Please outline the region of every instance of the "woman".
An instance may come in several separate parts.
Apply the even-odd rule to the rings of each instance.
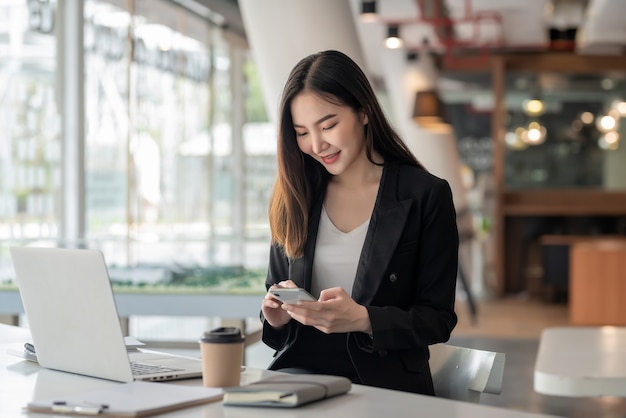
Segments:
[[[269,368],[273,370],[341,375],[361,384],[433,395],[432,379],[428,364],[428,345],[447,341],[457,321],[454,309],[458,253],[458,236],[451,190],[447,182],[428,173],[414,157],[388,122],[364,73],[349,57],[338,51],[325,51],[305,57],[293,69],[286,83],[281,101],[278,143],[278,175],[270,206],[272,241],[266,287],[300,287],[310,291],[319,301],[282,304],[268,292],[262,303],[263,341],[277,352]]]

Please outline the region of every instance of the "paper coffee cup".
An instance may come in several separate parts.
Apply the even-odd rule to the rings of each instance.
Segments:
[[[204,333],[204,337],[199,340],[201,351],[202,365],[203,371],[202,375],[203,381],[203,385],[209,387],[223,387],[240,386],[241,367],[243,362],[244,342],[244,338],[239,328],[235,327],[220,327]]]

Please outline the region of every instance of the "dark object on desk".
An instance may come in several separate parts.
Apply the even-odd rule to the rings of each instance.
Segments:
[[[293,408],[313,402],[347,393],[351,388],[351,381],[345,377],[326,375],[298,374],[286,374],[274,376],[246,386],[225,389],[223,404],[234,406],[261,406],[287,408]]]
[[[24,345],[23,358],[30,361],[34,362],[38,362],[34,345],[30,343],[25,343]]]

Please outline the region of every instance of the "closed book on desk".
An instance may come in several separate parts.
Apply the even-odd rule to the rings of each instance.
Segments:
[[[351,381],[344,377],[328,375],[298,374],[280,374],[249,385],[225,389],[223,400],[223,405],[244,406],[258,406],[281,407],[286,408],[299,406],[313,402],[347,393],[351,388]]]
[[[222,389],[196,386],[186,386],[156,382],[137,381],[129,383],[113,383],[108,387],[65,396],[60,396],[54,399],[33,401],[27,405],[27,410],[33,412],[53,413],[58,416],[62,414],[77,415],[97,415],[107,417],[143,417],[211,402],[221,399],[223,394]]]

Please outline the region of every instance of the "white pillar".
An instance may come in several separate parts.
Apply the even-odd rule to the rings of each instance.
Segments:
[[[83,32],[83,2],[79,0],[66,0],[59,3],[59,8],[57,30],[57,44],[59,84],[58,89],[61,93],[58,97],[62,118],[62,141],[63,145],[62,158],[63,162],[62,175],[62,197],[60,210],[58,239],[61,245],[69,247],[79,247],[84,245],[85,232],[84,183],[84,143],[85,139],[84,118],[84,75]]]
[[[272,121],[276,123],[279,102],[283,87],[290,71],[299,60],[312,53],[328,49],[338,50],[345,53],[362,67],[364,62],[349,3],[345,1],[329,0],[239,0],[239,5],[252,55],[257,65],[267,111]]]

